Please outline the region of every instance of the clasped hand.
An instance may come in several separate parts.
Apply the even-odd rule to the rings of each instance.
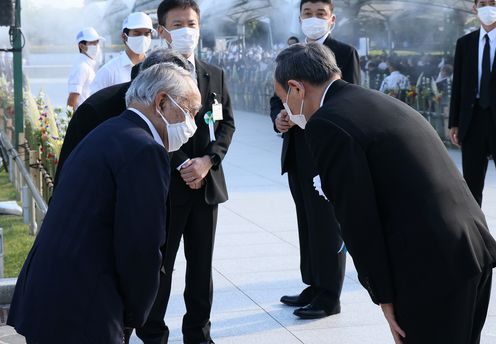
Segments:
[[[212,166],[209,156],[202,156],[204,157],[194,158],[184,164],[180,171],[181,176],[184,181],[190,188],[195,190],[199,189],[205,185],[205,178]]]

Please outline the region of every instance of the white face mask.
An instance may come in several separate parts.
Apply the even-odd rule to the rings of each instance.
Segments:
[[[291,121],[297,125],[302,129],[305,129],[307,121],[305,117],[302,112],[303,112],[304,101],[303,99],[301,105],[300,110],[300,114],[296,115],[293,115],[291,110],[288,104],[289,94],[291,90],[291,88],[288,89],[288,90],[286,102],[283,105],[285,109],[288,114]]]
[[[496,7],[492,6],[483,6],[485,7],[478,8],[477,11],[478,16],[480,20],[483,24],[488,26],[494,24],[496,21]]]
[[[307,38],[311,39],[316,40],[323,37],[330,31],[329,20],[314,17],[310,17],[312,18],[302,19],[301,23],[301,27],[302,31]]]
[[[92,59],[96,61],[99,55],[100,51],[99,45],[98,44],[96,45],[88,45],[87,48],[86,55]]]
[[[197,46],[199,41],[200,30],[187,27],[173,30],[169,31],[163,27],[171,36],[172,42],[168,44],[175,50],[179,53],[183,55],[192,55]]]
[[[167,120],[162,112],[158,107],[156,110],[158,114],[159,114],[166,125],[168,136],[168,152],[173,152],[179,150],[183,144],[184,144],[193,136],[197,129],[196,123],[189,113],[180,107],[177,102],[168,95],[169,99],[182,111],[185,117],[185,121],[177,123],[170,124]]]
[[[150,47],[151,43],[151,37],[149,36],[127,36],[126,34],[127,40],[126,45],[135,53],[140,55],[146,53]]]

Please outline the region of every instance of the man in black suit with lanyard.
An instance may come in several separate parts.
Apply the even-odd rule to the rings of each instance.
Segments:
[[[452,144],[461,145],[462,155],[463,175],[474,197],[481,206],[482,202],[483,188],[488,164],[488,158],[491,154],[496,160],[496,66],[495,61],[496,39],[496,1],[484,0],[475,0],[474,10],[477,14],[481,23],[481,28],[460,38],[457,43],[455,56],[449,124]]]
[[[210,316],[213,294],[212,269],[212,257],[217,220],[218,204],[227,201],[228,195],[221,163],[229,147],[235,128],[230,98],[225,82],[224,73],[221,69],[195,58],[194,52],[199,40],[200,8],[194,0],[163,0],[157,9],[158,25],[158,32],[171,48],[184,56],[191,66],[202,97],[202,108],[196,118],[197,130],[194,136],[179,150],[174,153],[171,162],[171,176],[170,197],[171,211],[166,243],[164,266],[165,274],[160,287],[155,304],[144,327],[137,330],[137,335],[147,344],[167,344],[169,331],[164,322],[164,317],[171,291],[171,279],[175,260],[182,236],[187,264],[186,269],[186,284],[184,294],[186,310],[182,327],[184,344],[213,343],[210,334]]]
[[[275,95],[271,100],[271,117],[274,122],[274,130],[283,134],[282,163],[282,173],[287,172],[290,189],[296,206],[300,247],[300,268],[303,282],[309,286],[298,295],[281,297],[281,302],[289,306],[300,307],[294,311],[295,315],[303,319],[313,319],[340,313],[340,296],[344,278],[346,258],[346,252],[340,235],[339,225],[335,217],[332,205],[314,189],[313,180],[318,174],[307,146],[304,134],[305,121],[298,113],[290,119],[280,99]],[[356,84],[360,84],[360,75],[359,58],[356,50],[352,47],[336,40],[331,37],[332,28],[335,24],[334,5],[332,0],[302,0],[300,4],[300,18],[303,32],[307,42],[317,42],[326,46],[334,52],[344,80]]]

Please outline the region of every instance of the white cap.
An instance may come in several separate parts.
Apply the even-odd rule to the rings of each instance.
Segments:
[[[104,38],[99,35],[96,30],[92,27],[85,27],[78,33],[76,39],[77,43],[79,43],[82,41],[87,41],[89,42],[99,40],[104,40]]]
[[[122,26],[122,30],[127,29],[138,29],[143,28],[147,29],[154,30],[153,27],[152,20],[150,16],[143,12],[135,12],[128,15],[123,22]]]

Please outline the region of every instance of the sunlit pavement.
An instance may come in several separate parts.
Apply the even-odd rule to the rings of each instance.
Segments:
[[[295,343],[318,344],[384,344],[393,343],[386,323],[379,308],[371,302],[365,290],[359,285],[351,258],[348,259],[347,271],[341,301],[343,313],[319,320],[299,320],[292,313],[293,309],[283,305],[278,301],[283,294],[296,294],[304,288],[299,275],[299,253],[295,209],[287,184],[286,176],[280,176],[280,153],[282,141],[273,131],[270,119],[266,116],[236,111],[237,129],[232,145],[224,164],[231,199],[220,207],[214,258],[214,304],[212,314],[212,337],[217,344],[266,344],[290,344]],[[185,311],[182,296],[184,285],[185,262],[181,249],[176,264],[173,281],[173,292],[165,319],[171,331],[169,343],[182,343],[181,326],[182,317]],[[496,236],[496,175],[494,165],[490,164],[485,191],[484,208],[492,233]],[[493,296],[481,344],[492,344],[496,342],[496,302]],[[20,336],[13,336],[11,327],[2,327],[0,331],[0,343],[25,343]],[[460,167],[460,154],[452,150],[451,155]],[[133,336],[132,343],[137,344],[142,342]],[[496,289],[493,282],[493,294]]]

